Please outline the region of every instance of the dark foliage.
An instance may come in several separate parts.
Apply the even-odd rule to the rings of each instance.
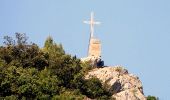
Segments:
[[[97,78],[92,78],[88,80],[85,80],[85,81],[82,87],[81,86],[81,90],[82,94],[84,94],[88,97],[93,99],[98,98],[98,99],[101,98],[105,98],[106,96],[107,99],[111,99],[108,97],[112,95],[109,95],[109,91],[108,93],[107,90],[103,88],[103,87],[99,79]]]
[[[147,100],[160,100],[154,96],[150,96],[150,94],[147,98]]]
[[[86,81],[83,76],[87,71],[91,69],[91,67],[89,64],[81,63],[79,59],[76,58],[76,56],[73,57],[65,53],[65,52],[61,44],[54,43],[52,38],[48,37],[46,41],[43,49],[41,49],[35,44],[31,44],[27,43],[27,38],[26,34],[16,33],[16,40],[8,36],[4,37],[5,41],[4,42],[5,45],[0,47],[0,99],[10,100],[27,99],[50,99],[59,100],[72,99],[70,100],[77,99],[81,100],[86,97],[92,98],[103,99],[111,99],[109,94],[97,78],[93,78]]]

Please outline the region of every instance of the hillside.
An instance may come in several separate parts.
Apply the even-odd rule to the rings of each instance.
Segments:
[[[75,56],[73,56],[66,54],[61,44],[56,44],[51,37],[48,37],[45,42],[43,48],[39,48],[39,46],[34,43],[27,43],[27,38],[26,34],[16,33],[14,40],[12,37],[6,36],[4,38],[4,45],[0,47],[0,99],[5,100],[66,100],[88,100],[92,99],[107,100],[123,100],[127,99],[134,100],[144,100],[146,99],[143,93],[142,85],[138,77],[131,74],[129,74],[127,70],[119,66],[114,67],[94,68],[87,62],[81,62],[81,60]],[[150,96],[147,100],[156,100],[155,97]]]

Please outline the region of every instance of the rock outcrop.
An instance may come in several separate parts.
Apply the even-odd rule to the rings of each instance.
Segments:
[[[132,74],[129,74],[127,70],[120,66],[116,66],[112,67],[96,68],[87,73],[89,74],[87,74],[85,77],[87,79],[94,77],[96,77],[104,84],[102,85],[107,85],[108,90],[113,94],[112,97],[115,98],[117,99],[115,100],[146,100],[145,96],[144,96],[142,84],[138,77]]]

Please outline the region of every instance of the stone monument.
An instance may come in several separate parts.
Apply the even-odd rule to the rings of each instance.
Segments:
[[[88,49],[88,54],[86,58],[83,58],[80,60],[85,61],[91,61],[93,66],[103,66],[104,64],[103,60],[102,62],[101,59],[101,44],[100,40],[95,37],[94,36],[94,25],[97,25],[101,23],[94,20],[94,14],[95,13],[91,12],[91,16],[90,21],[84,21],[84,23],[89,24],[90,24],[90,35]]]
[[[95,57],[100,57],[101,55],[101,44],[100,40],[94,37],[94,25],[96,25],[100,24],[100,22],[96,22],[94,19],[94,14],[95,13],[91,12],[91,16],[90,21],[84,21],[84,23],[89,24],[90,24],[90,36],[89,40],[88,53],[88,57],[94,56]]]

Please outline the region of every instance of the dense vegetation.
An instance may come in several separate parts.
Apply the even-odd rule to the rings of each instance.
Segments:
[[[51,37],[48,37],[45,43],[43,48],[39,48],[36,44],[32,43],[27,43],[27,36],[24,34],[16,33],[16,37],[14,40],[12,37],[6,36],[4,38],[4,46],[0,46],[0,99],[11,100],[16,100],[37,99],[41,99],[66,100],[70,100],[78,99],[82,100],[83,98],[102,99],[110,99],[111,97],[110,93],[103,87],[100,81],[96,78],[88,79],[90,80],[85,80],[83,76],[90,68],[90,65],[87,63],[81,63],[80,60],[73,56],[66,54],[61,44],[56,44]]]

